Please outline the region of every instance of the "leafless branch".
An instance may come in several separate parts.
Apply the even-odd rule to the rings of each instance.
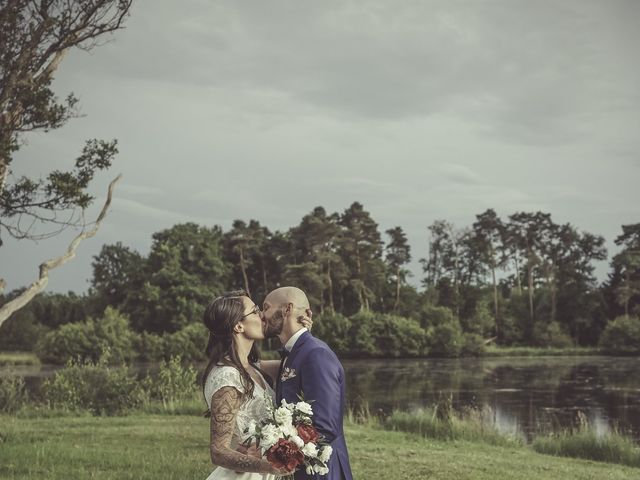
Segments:
[[[95,236],[107,212],[112,200],[113,191],[117,182],[121,179],[122,175],[118,175],[109,185],[107,197],[102,209],[91,230],[84,231],[74,238],[70,244],[65,254],[46,261],[39,266],[39,278],[27,288],[24,292],[14,299],[8,302],[0,307],[0,326],[15,312],[23,307],[45,288],[48,282],[48,275],[50,270],[62,266],[70,260],[75,257],[77,249],[82,240]]]

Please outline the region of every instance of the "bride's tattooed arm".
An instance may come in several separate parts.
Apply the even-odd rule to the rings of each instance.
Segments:
[[[210,446],[212,463],[239,472],[274,473],[273,468],[268,461],[241,453],[232,449],[230,446],[235,426],[237,414],[242,402],[242,395],[238,390],[232,387],[222,387],[212,396],[211,409],[211,435]]]

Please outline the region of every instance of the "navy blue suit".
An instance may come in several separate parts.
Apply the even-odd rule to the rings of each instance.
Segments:
[[[297,340],[287,358],[284,367],[278,375],[276,389],[276,398],[278,406],[283,398],[288,402],[299,402],[299,394],[304,396],[305,401],[310,402],[313,410],[313,423],[317,430],[333,448],[333,453],[328,463],[329,474],[322,476],[316,474],[308,475],[303,469],[296,472],[295,480],[353,480],[343,429],[343,419],[345,403],[345,379],[344,370],[335,353],[322,341],[314,337],[308,332],[304,332]]]

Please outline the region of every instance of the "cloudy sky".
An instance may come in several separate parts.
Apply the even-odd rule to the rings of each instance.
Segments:
[[[91,52],[72,51],[60,66],[54,87],[61,97],[72,91],[81,99],[83,116],[60,130],[31,136],[13,163],[14,174],[44,175],[53,168],[68,169],[86,138],[117,138],[121,149],[113,168],[94,183],[91,191],[101,200],[111,177],[123,172],[110,213],[96,237],[81,244],[77,258],[51,274],[50,291],[84,291],[88,286],[91,259],[104,243],[120,241],[146,254],[152,233],[184,221],[229,227],[234,218],[255,218],[273,230],[290,228],[317,205],[340,212],[356,200],[362,202],[383,230],[400,224],[407,232],[413,251],[414,284],[421,278],[418,259],[427,254],[427,225],[444,218],[460,226],[472,224],[475,215],[491,207],[504,217],[518,210],[551,212],[556,222],[570,222],[580,229],[605,236],[610,250],[622,224],[640,222],[640,56],[640,2],[633,0],[465,0],[416,1],[136,0],[126,30],[118,32],[112,41]],[[9,290],[28,284],[37,276],[37,263],[63,252],[73,233],[35,244],[8,240],[0,250],[0,265]],[[608,266],[598,265],[598,276],[604,280]]]

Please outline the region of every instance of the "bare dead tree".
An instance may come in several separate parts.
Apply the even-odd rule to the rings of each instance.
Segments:
[[[90,50],[108,39],[112,33],[122,28],[131,8],[132,0],[1,0],[0,5],[0,248],[4,233],[18,240],[50,238],[73,226],[86,228],[84,212],[94,199],[88,192],[88,187],[97,172],[109,168],[117,152],[117,141],[88,140],[70,171],[53,170],[43,178],[18,177],[12,173],[11,166],[15,154],[24,144],[24,135],[30,132],[47,131],[60,128],[71,118],[78,116],[78,99],[71,93],[63,100],[59,100],[51,88],[53,76],[67,52],[74,47],[84,50]],[[32,285],[26,292],[42,291]],[[54,268],[60,265],[55,262],[44,269]],[[43,282],[42,267],[38,286]]]
[[[75,257],[77,248],[82,241],[88,238],[94,237],[106,215],[112,200],[113,191],[117,182],[122,178],[119,174],[110,184],[108,190],[107,198],[98,217],[90,230],[84,231],[75,237],[64,254],[44,262],[39,267],[39,278],[17,297],[10,301],[0,307],[0,326],[16,311],[23,307],[35,297],[38,293],[42,292],[48,283],[48,277],[49,271],[63,265]]]

